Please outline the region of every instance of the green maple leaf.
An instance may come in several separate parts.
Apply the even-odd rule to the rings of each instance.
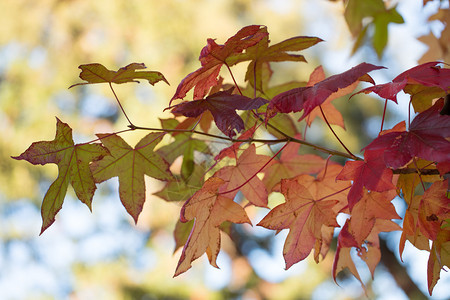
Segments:
[[[171,165],[179,156],[183,156],[183,160],[181,168],[181,175],[184,180],[190,177],[194,171],[195,167],[194,155],[194,151],[200,152],[204,154],[211,154],[207,144],[203,141],[198,140],[192,137],[192,133],[173,132],[172,135],[175,138],[172,142],[160,148],[156,152],[159,154]],[[178,120],[172,119],[166,119],[164,120],[160,120],[163,129],[176,129],[179,124]]]
[[[389,23],[395,23],[399,24],[404,23],[402,16],[397,12],[395,6],[389,9],[386,8],[385,3],[381,0],[367,0],[363,1],[353,0],[349,0],[346,7],[344,15],[349,28],[353,36],[358,38],[354,46],[353,51],[354,52],[359,48],[367,32],[368,26],[374,26],[374,30],[372,40],[374,48],[377,53],[378,57],[381,57],[383,51],[387,43],[388,37],[388,27]],[[368,25],[363,26],[364,21],[370,17],[371,21]]]
[[[272,73],[269,62],[281,62],[285,61],[302,62],[307,62],[303,55],[290,53],[292,52],[304,50],[324,40],[316,37],[301,36],[297,36],[269,46],[269,37],[267,35],[257,44],[247,49],[245,53],[236,55],[229,58],[229,65],[233,65],[239,62],[249,60],[251,61],[247,69],[245,79],[254,87],[259,91],[263,91],[265,80],[266,82]],[[263,29],[267,32],[267,28]]]
[[[162,158],[154,152],[154,148],[161,140],[164,134],[158,133],[150,133],[140,140],[134,148],[128,145],[122,138],[115,134],[97,134],[103,144],[109,151],[111,155],[91,164],[91,170],[96,183],[102,182],[114,177],[118,176],[119,180],[119,195],[122,203],[128,212],[136,222],[145,202],[145,187],[144,174],[160,180],[167,180],[174,179],[169,169],[169,164]]]
[[[140,82],[135,79],[141,79],[148,80],[149,83],[153,85],[159,81],[163,81],[169,84],[161,72],[153,71],[135,71],[147,68],[144,63],[133,63],[121,68],[117,71],[113,71],[109,70],[101,64],[97,63],[88,64],[80,65],[79,67],[82,71],[79,76],[87,82],[71,85],[69,88],[80,85],[100,83],[114,83],[119,84],[131,82]]]
[[[33,164],[39,164],[44,165],[50,163],[54,163],[58,165],[58,177],[50,186],[43,200],[41,211],[43,222],[41,230],[41,235],[55,220],[55,216],[61,208],[70,182],[73,187],[78,198],[91,209],[92,198],[96,189],[93,177],[90,171],[89,166],[90,162],[98,160],[108,155],[108,151],[99,144],[74,144],[72,137],[72,130],[68,125],[57,118],[57,126],[55,139],[52,141],[43,141],[35,142],[23,153],[19,156],[13,158],[19,160],[25,160]]]

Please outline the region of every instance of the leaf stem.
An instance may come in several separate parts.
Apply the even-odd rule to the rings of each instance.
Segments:
[[[424,183],[421,176],[422,175],[420,170],[417,164],[417,162],[415,158],[413,158],[413,162],[418,174],[421,184],[423,188],[424,192],[426,191]]]
[[[388,99],[385,99],[385,103],[383,113],[382,119],[380,132],[384,131],[383,130],[383,127],[385,119],[386,109],[387,111],[387,105]]]
[[[228,70],[234,83],[234,84],[242,97],[243,94],[237,83],[233,74],[230,67],[229,66],[225,61],[224,63]]]
[[[340,139],[332,128],[326,117],[322,108],[320,104],[319,107],[319,108],[324,119],[327,125],[333,134],[339,142],[344,148],[351,157],[353,159],[357,158],[356,157],[345,145]]]
[[[134,127],[136,127],[131,121],[125,111],[118,98],[118,97],[115,92],[112,86],[111,82],[109,82],[110,89],[111,89],[118,104],[120,108],[127,120],[129,124],[129,126],[128,127],[133,130],[137,128]]]

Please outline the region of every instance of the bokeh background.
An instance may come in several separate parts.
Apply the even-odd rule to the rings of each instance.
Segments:
[[[91,141],[95,133],[116,131],[125,128],[127,124],[108,88],[97,85],[68,90],[68,86],[79,81],[78,65],[96,61],[114,70],[133,62],[144,62],[150,70],[161,71],[172,85],[158,84],[153,87],[143,83],[122,85],[116,89],[128,114],[137,126],[159,126],[159,118],[170,117],[163,110],[183,77],[198,68],[198,56],[208,37],[222,43],[244,26],[251,24],[267,25],[273,43],[298,35],[317,36],[327,41],[303,52],[309,64],[280,63],[275,66],[275,81],[306,80],[313,69],[322,63],[328,75],[340,73],[364,61],[389,68],[372,74],[377,83],[384,83],[420,61],[445,58],[438,40],[446,29],[442,9],[448,9],[448,1],[424,1],[410,0],[388,1],[386,5],[396,6],[405,23],[390,25],[388,43],[381,58],[370,44],[364,44],[353,54],[354,39],[344,19],[343,1],[291,0],[114,0],[83,1],[79,0],[2,0],[0,6],[0,299],[357,299],[365,296],[355,278],[342,275],[337,286],[330,277],[333,252],[319,265],[308,259],[285,271],[282,250],[285,234],[274,235],[263,228],[239,228],[240,246],[234,248],[226,236],[218,262],[220,270],[210,267],[205,256],[195,262],[191,270],[176,278],[172,278],[180,252],[175,252],[172,234],[181,207],[165,202],[151,194],[161,189],[161,183],[149,180],[147,201],[138,224],[134,225],[117,197],[117,183],[113,180],[101,186],[94,197],[93,212],[75,198],[71,189],[54,225],[40,237],[40,203],[47,189],[57,174],[57,166],[36,167],[9,157],[22,153],[33,141],[54,139],[56,116],[73,128],[75,142]],[[358,96],[364,98],[347,105],[347,98],[334,102],[344,110],[347,132],[338,131],[351,149],[360,149],[377,134],[383,105],[379,99]],[[368,283],[370,297],[375,299],[407,299],[404,289],[399,288],[387,267],[380,263],[373,282],[367,270],[362,275]],[[407,246],[399,274],[412,279],[411,288],[426,294],[426,254]],[[401,96],[399,107],[390,107],[388,127],[406,116],[408,100]],[[450,277],[443,272],[441,279],[434,291],[434,299],[449,298]],[[393,265],[398,261],[398,233],[384,235]],[[311,129],[317,142],[334,147],[339,147],[319,124]],[[128,134],[125,138],[131,145],[142,136],[142,132]],[[245,67],[233,69],[237,78],[243,83]],[[398,212],[403,210],[401,201],[396,201]],[[254,224],[265,215],[256,213]]]

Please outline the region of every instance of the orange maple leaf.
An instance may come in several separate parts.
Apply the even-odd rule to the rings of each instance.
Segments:
[[[319,174],[317,179],[309,175],[301,175],[291,179],[283,179],[281,182],[281,191],[285,197],[286,202],[272,209],[268,214],[258,225],[266,228],[276,230],[291,229],[286,239],[283,252],[286,264],[286,270],[294,264],[306,258],[315,246],[317,240],[323,241],[322,227],[338,227],[336,220],[337,213],[345,204],[349,184],[335,181],[334,177],[341,170],[342,166],[329,166],[325,174],[324,170]]]
[[[422,233],[431,240],[435,240],[439,231],[443,221],[450,218],[450,200],[447,196],[448,180],[443,181],[439,181],[432,184],[425,192],[419,205],[418,218],[418,224]]]
[[[265,169],[264,174],[263,182],[268,190],[271,191],[280,183],[281,179],[288,179],[300,174],[310,174],[319,172],[325,165],[325,160],[319,156],[311,154],[299,155],[298,152],[300,144],[291,142],[282,151],[279,159],[274,159],[270,165]]]
[[[399,215],[396,213],[395,208],[391,202],[396,195],[396,190],[391,190],[384,192],[368,192],[364,189],[364,194],[360,201],[353,207],[351,219],[352,223],[352,228],[351,232],[358,244],[363,244],[368,235],[372,232],[376,219],[384,219],[388,220],[393,219],[401,219]]]
[[[352,218],[346,220],[346,222],[340,232],[338,238],[338,245],[332,270],[333,278],[336,283],[336,275],[342,270],[348,268],[350,271],[360,283],[365,291],[365,286],[354,263],[351,253],[352,248],[355,247],[358,255],[368,266],[372,276],[373,277],[375,269],[379,262],[381,257],[379,242],[379,232],[388,232],[397,230],[401,230],[400,226],[390,220],[380,219],[381,218],[376,219],[370,231],[365,240],[361,243],[356,241],[353,233],[361,224],[352,224]]]
[[[359,257],[366,263],[370,271],[373,279],[376,266],[380,263],[381,256],[379,234],[381,232],[389,232],[394,231],[401,230],[401,227],[397,224],[390,220],[382,219],[376,219],[372,230],[366,238],[365,243],[365,247],[360,247],[358,253]]]
[[[263,183],[255,174],[269,161],[270,157],[265,155],[260,155],[256,154],[256,148],[254,144],[251,144],[238,158],[235,166],[226,166],[216,172],[215,176],[216,176],[224,180],[225,182],[220,188],[220,192],[224,194],[227,197],[233,198],[237,194],[238,190],[232,191],[243,184],[243,186],[239,189],[248,200],[254,205],[262,207],[267,207],[268,199],[268,193]],[[226,193],[227,191],[231,191],[233,192]]]
[[[450,267],[450,227],[445,227],[447,228],[440,229],[437,234],[436,239],[433,243],[428,262],[428,271],[427,273],[428,289],[431,296],[434,287],[438,281],[440,277],[440,272],[444,265],[445,266]]]
[[[223,222],[228,221],[235,223],[247,223],[252,224],[243,208],[232,200],[219,194],[218,189],[225,183],[222,179],[215,177],[210,177],[204,184],[201,190],[197,191],[193,196],[186,201],[182,208],[180,218],[182,222],[186,222],[195,219],[194,224],[188,239],[184,247],[176,269],[174,277],[186,272],[191,266],[192,262],[206,252],[211,265],[218,268],[216,262],[217,256],[220,250],[220,231],[219,227]]]
[[[423,250],[430,251],[429,239],[423,234],[419,228],[418,223],[418,209],[422,196],[414,196],[410,201],[408,208],[405,212],[403,223],[403,229],[401,237],[399,243],[399,253],[401,258],[402,256],[406,241],[407,240],[419,250]]]

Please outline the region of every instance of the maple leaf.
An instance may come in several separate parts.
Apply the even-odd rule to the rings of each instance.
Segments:
[[[232,145],[223,149],[215,156],[214,160],[217,162],[221,160],[226,157],[237,159],[237,152],[242,142],[234,142]],[[251,138],[254,134],[256,130],[256,122],[255,125],[250,128],[241,134],[239,137],[240,140],[243,140]]]
[[[426,36],[422,36],[417,39],[427,45],[429,49],[419,60],[420,63],[424,62],[440,60],[446,62],[450,61],[450,46],[447,41],[449,40],[450,36],[450,29],[446,25],[439,35],[439,39],[431,32]],[[436,13],[428,18],[429,23],[430,22],[438,20],[444,24],[450,24],[450,9],[440,8]]]
[[[401,258],[402,256],[406,241],[407,240],[419,250],[423,250],[430,251],[429,240],[421,231],[418,225],[418,212],[419,206],[422,196],[414,196],[410,201],[408,208],[405,212],[403,220],[403,229],[399,244],[399,253]]]
[[[442,62],[435,62],[430,62],[419,65],[408,70],[395,77],[390,83],[376,85],[364,89],[355,94],[362,93],[366,94],[373,92],[377,94],[384,99],[388,99],[397,103],[396,95],[405,88],[407,84],[418,84],[429,87],[438,87],[444,91],[449,92],[450,82],[450,69],[437,67]]]
[[[258,108],[268,102],[266,99],[260,98],[251,99],[242,95],[231,94],[231,90],[222,91],[209,96],[204,99],[191,101],[178,104],[173,107],[171,112],[181,114],[187,117],[199,117],[203,112],[208,111],[212,114],[217,127],[226,135],[231,138],[236,134],[235,130],[239,132],[244,129],[244,123],[241,117],[236,112],[236,110],[249,110]]]
[[[217,189],[225,182],[221,179],[216,177],[211,177],[204,183],[203,187],[192,196],[183,206],[180,216],[181,222],[186,222],[195,219],[194,224],[188,239],[184,247],[175,272],[175,277],[187,271],[191,266],[192,261],[200,257],[203,253],[207,253],[211,265],[218,268],[216,262],[217,256],[220,250],[220,231],[219,227],[223,222],[228,221],[235,223],[251,223],[244,209],[238,204],[231,199],[219,194]]]
[[[450,200],[447,195],[448,180],[434,182],[425,192],[419,205],[418,216],[418,225],[422,233],[429,239],[434,241],[436,238],[443,220],[450,218]]]
[[[352,92],[357,86],[359,82],[355,81],[354,83],[345,88],[340,89],[336,92],[330,95],[321,105],[321,107],[329,123],[340,126],[341,128],[345,129],[344,121],[341,113],[335,108],[331,102],[332,101],[340,97],[348,94]],[[312,86],[317,83],[325,79],[325,74],[322,66],[318,66],[311,74],[307,86]],[[307,125],[310,126],[316,117],[318,117],[324,120],[324,118],[318,106],[311,111],[306,120]]]
[[[414,111],[418,113],[424,111],[429,108],[433,105],[435,99],[445,97],[447,93],[439,87],[433,86],[430,87],[418,84],[408,84],[403,88],[404,92],[411,95],[411,104],[413,105]]]
[[[194,224],[194,220],[191,220],[187,222],[182,222],[179,218],[176,223],[175,227],[173,235],[174,235],[175,245],[173,253],[175,253],[179,248],[184,246],[188,240]]]
[[[156,152],[160,155],[171,165],[179,156],[183,156],[183,161],[181,167],[181,176],[184,178],[189,178],[193,171],[195,167],[194,156],[194,152],[197,151],[202,153],[206,155],[210,153],[209,149],[206,143],[203,141],[198,140],[192,137],[192,133],[186,132],[187,133],[179,132],[173,132],[174,140],[168,144],[158,149]],[[163,129],[172,129],[176,128],[179,124],[178,120],[172,119],[168,119],[164,120],[160,120]]]
[[[431,295],[434,287],[437,283],[440,277],[440,272],[444,266],[450,267],[450,232],[449,228],[443,228],[437,233],[436,240],[433,241],[433,243],[428,262],[427,274],[428,288],[429,294]]]
[[[74,144],[72,137],[72,129],[65,123],[56,118],[57,120],[55,140],[49,141],[45,141],[35,142],[24,152],[19,156],[11,157],[18,160],[25,160],[33,164],[39,164],[44,165],[50,163],[54,163],[58,165],[58,177],[50,186],[44,197],[41,209],[41,213],[43,221],[40,235],[55,221],[55,216],[62,207],[69,183],[71,184],[78,198],[91,209],[92,198],[96,189],[93,177],[89,168],[89,164],[108,155],[108,151],[99,144]]]
[[[340,74],[331,76],[311,86],[296,88],[279,94],[272,99],[267,109],[270,112],[275,110],[284,113],[305,111],[300,119],[301,120],[310,114],[312,110],[320,105],[331,95],[339,90],[347,87],[357,81],[367,81],[373,83],[372,78],[367,73],[371,71],[384,68],[382,67],[366,63],[362,63]]]
[[[319,156],[311,154],[299,155],[298,151],[301,144],[290,142],[282,151],[279,159],[275,159],[265,168],[263,182],[268,191],[272,191],[275,186],[280,183],[281,179],[288,179],[300,174],[309,174],[318,173],[325,165],[325,160]],[[299,139],[299,136],[295,137]]]
[[[404,198],[409,206],[414,195],[414,191],[416,186],[421,182],[433,182],[441,180],[440,175],[424,175],[425,171],[430,170],[436,170],[436,165],[432,162],[420,159],[416,159],[415,161],[407,165],[407,168],[418,169],[419,173],[400,174],[397,183],[397,187],[401,189]]]
[[[167,201],[173,202],[177,202],[186,201],[190,197],[197,191],[202,187],[205,174],[205,166],[202,164],[196,164],[192,173],[189,177],[175,176],[175,178],[168,181],[166,183],[162,189],[153,194]]]
[[[345,19],[351,32],[354,37],[358,37],[353,49],[354,53],[361,45],[361,43],[367,32],[369,26],[373,26],[373,35],[372,40],[375,51],[376,50],[378,57],[381,57],[383,51],[387,43],[388,37],[388,27],[389,23],[404,23],[402,16],[397,12],[395,6],[389,9],[388,10],[382,0],[369,0],[363,1],[353,0],[349,0],[346,4],[345,12],[344,13]],[[367,18],[371,18],[371,22],[364,26],[362,25],[366,23]]]
[[[199,59],[203,67],[189,74],[182,80],[178,86],[175,94],[170,101],[169,106],[174,99],[181,99],[185,97],[187,92],[193,88],[194,88],[194,99],[200,99],[204,97],[212,86],[216,85],[218,81],[217,78],[223,64],[227,63],[231,56],[241,53],[245,49],[254,45],[268,35],[267,31],[264,27],[257,25],[252,25],[244,27],[240,30],[232,37],[227,40],[224,45],[219,45],[212,39],[207,39],[207,45],[201,51]]]
[[[316,240],[323,240],[322,231],[322,227],[338,227],[336,220],[337,212],[345,205],[346,195],[346,191],[350,184],[340,182],[336,182],[334,178],[341,168],[339,165],[328,166],[327,170],[318,174],[318,180],[309,175],[300,175],[291,179],[283,179],[281,182],[281,191],[285,197],[286,202],[277,206],[270,211],[257,225],[270,229],[279,231],[283,229],[288,229],[290,230],[285,242],[283,252],[286,264],[286,270],[294,264],[306,258],[316,244]]]
[[[353,207],[351,219],[352,227],[351,233],[354,237],[356,242],[360,245],[364,243],[364,241],[373,229],[376,219],[384,219],[388,220],[393,219],[402,219],[395,210],[395,208],[391,202],[396,195],[396,190],[390,190],[383,192],[367,192],[365,189],[363,196],[359,202]]]
[[[364,161],[347,161],[342,171],[336,177],[337,180],[353,180],[353,183],[348,195],[349,210],[351,211],[356,203],[360,200],[363,195],[363,187],[373,191],[381,192],[397,188],[392,182],[393,174],[392,170],[387,168],[383,158],[383,150],[372,151],[368,150],[364,152]]]
[[[307,62],[303,55],[289,53],[291,52],[304,50],[324,40],[316,37],[299,36],[288,39],[273,45],[269,45],[269,39],[267,35],[257,44],[247,49],[246,53],[244,53],[236,57],[236,61],[251,60],[244,79],[250,82],[248,83],[259,91],[263,91],[264,81],[268,81],[268,78],[264,78],[264,72],[269,72],[266,74],[272,74],[269,62],[295,61],[300,62]],[[263,69],[267,67],[267,71]]]
[[[311,194],[306,187],[300,184],[295,180],[283,179],[281,182],[281,188],[287,202],[272,209],[266,217],[256,225],[275,230],[291,229],[286,239],[283,253],[286,263],[286,270],[294,264],[304,259],[308,256],[315,244],[316,239],[322,238],[322,226],[338,227],[336,220],[337,213],[333,212],[333,207],[339,202],[336,200],[327,200],[315,199]]]
[[[225,166],[216,172],[215,176],[224,180],[224,184],[220,188],[220,192],[228,197],[232,198],[237,194],[238,190],[228,193],[224,192],[233,190],[242,185],[244,185],[239,189],[247,199],[248,201],[257,206],[263,207],[267,207],[268,199],[268,193],[262,181],[257,176],[253,176],[270,160],[270,156],[256,154],[256,148],[254,144],[251,144],[239,157],[236,162],[236,166]]]
[[[194,130],[198,125],[200,128],[203,132],[209,132],[210,127],[211,129],[211,124],[214,119],[212,115],[209,111],[205,111],[205,112],[196,118],[186,118],[175,127],[174,129],[182,129],[187,130],[185,129]],[[174,136],[181,133],[173,132],[172,135]]]
[[[394,168],[398,168],[407,164],[410,160],[416,156],[430,161],[443,162],[450,160],[450,142],[445,138],[450,137],[450,116],[438,114],[444,105],[442,99],[435,103],[432,107],[416,116],[412,122],[408,131],[387,133],[378,137],[364,148],[367,150],[377,150],[384,149],[384,159],[387,166]]]
[[[358,254],[361,259],[366,263],[371,273],[373,280],[376,266],[377,266],[381,259],[380,243],[379,236],[379,232],[385,232],[398,231],[403,229],[399,225],[390,220],[380,219],[376,219],[372,230],[366,238],[364,242],[365,246],[358,249]]]
[[[336,277],[339,272],[347,268],[350,269],[349,270],[361,284],[361,285],[365,290],[365,285],[361,279],[358,271],[357,270],[350,253],[351,249],[354,247],[358,248],[360,246],[355,240],[353,236],[349,231],[349,219],[347,219],[346,222],[340,231],[338,237],[337,247],[333,264],[332,271],[333,278],[336,283]]]
[[[91,164],[90,167],[96,183],[100,183],[117,176],[119,180],[119,193],[120,199],[127,211],[133,218],[136,223],[141,212],[145,201],[145,187],[144,174],[160,180],[167,180],[174,179],[169,169],[169,164],[157,154],[154,151],[155,146],[160,142],[164,134],[158,133],[149,133],[136,144],[135,149],[128,145],[122,138],[115,134],[97,134],[103,144],[109,151],[111,155],[104,158]]]
[[[332,272],[334,281],[336,282],[336,275],[341,271],[347,268],[355,277],[360,283],[364,290],[366,291],[365,286],[354,263],[351,253],[352,248],[356,248],[358,255],[368,266],[373,278],[375,269],[379,262],[381,257],[379,242],[379,233],[401,230],[400,226],[390,220],[380,219],[376,218],[365,240],[361,242],[356,241],[353,232],[359,225],[352,224],[353,214],[351,219],[347,219],[338,236],[338,244],[333,265]]]
[[[113,71],[109,70],[101,64],[97,63],[93,63],[81,65],[79,67],[82,71],[79,77],[88,82],[74,84],[69,87],[70,88],[81,85],[100,83],[114,83],[119,84],[131,82],[140,82],[135,79],[142,79],[146,80],[153,85],[159,81],[163,81],[169,84],[162,73],[154,71],[135,71],[147,68],[143,63],[133,63],[121,68],[117,71]]]

